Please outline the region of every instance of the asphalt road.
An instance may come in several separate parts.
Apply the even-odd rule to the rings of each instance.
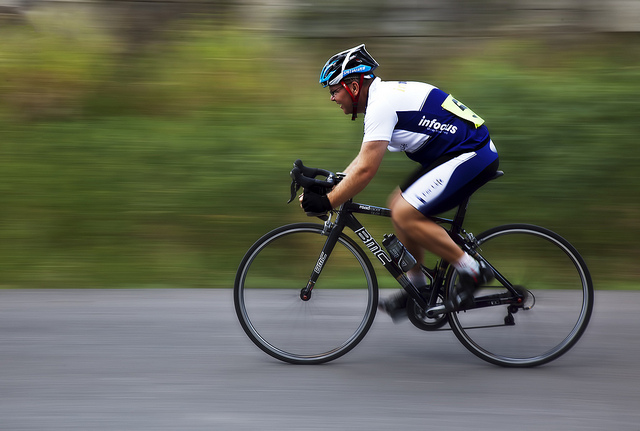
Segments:
[[[640,430],[640,292],[597,292],[594,314],[588,331],[573,350],[553,363],[533,369],[506,369],[487,364],[466,351],[450,332],[426,333],[413,328],[408,322],[395,326],[385,315],[379,315],[367,337],[355,350],[334,362],[319,366],[293,366],[270,358],[251,343],[236,320],[230,290],[8,290],[0,291],[0,430],[112,430],[116,431],[161,430],[183,431],[194,430],[437,430]]]

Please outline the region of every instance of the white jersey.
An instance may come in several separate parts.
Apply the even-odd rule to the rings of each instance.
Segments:
[[[448,94],[429,84],[417,82],[386,81],[376,78],[370,86],[364,123],[364,135],[363,142],[372,141],[389,141],[388,147],[389,151],[405,151],[408,157],[426,166],[444,155],[477,150],[489,142],[489,133],[482,119]]]

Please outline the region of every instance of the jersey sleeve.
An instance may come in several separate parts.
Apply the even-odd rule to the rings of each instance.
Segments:
[[[392,135],[395,127],[398,121],[398,116],[394,109],[388,104],[381,101],[376,101],[376,102],[367,107],[367,112],[364,121],[364,133],[363,142],[374,141],[391,141]]]

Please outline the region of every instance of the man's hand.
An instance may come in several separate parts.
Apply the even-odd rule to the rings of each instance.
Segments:
[[[325,213],[331,210],[332,208],[331,204],[327,196],[318,194],[311,191],[306,191],[300,198],[301,205],[305,212],[310,213]]]

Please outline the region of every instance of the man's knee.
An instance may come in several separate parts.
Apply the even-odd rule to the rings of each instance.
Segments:
[[[391,216],[394,223],[399,226],[403,227],[409,225],[414,222],[425,218],[422,214],[399,195],[396,197],[398,198],[393,201],[393,205],[391,207]]]
[[[396,188],[392,194],[389,197],[387,201],[387,207],[393,210],[393,208],[396,204],[398,199],[402,199],[401,194],[402,193],[400,189]]]

